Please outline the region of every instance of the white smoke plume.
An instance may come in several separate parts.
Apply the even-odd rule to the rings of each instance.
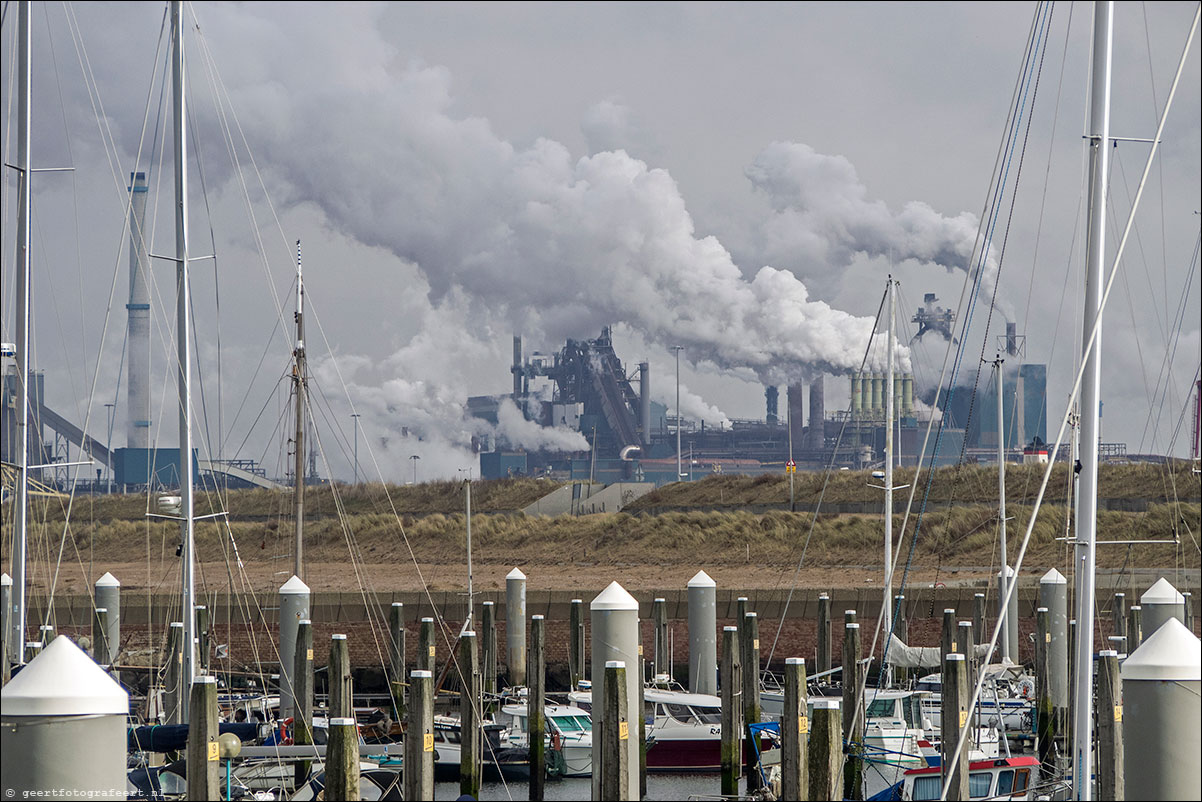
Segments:
[[[505,397],[500,403],[498,410],[498,423],[495,432],[498,437],[503,439],[512,447],[533,450],[543,449],[570,452],[589,451],[590,447],[587,439],[578,432],[562,426],[544,427],[535,422],[527,420],[511,399]]]
[[[859,366],[872,323],[811,299],[805,286],[791,273],[765,266],[749,281],[715,237],[696,237],[693,222],[672,176],[618,150],[573,160],[565,146],[543,138],[522,149],[498,137],[485,120],[453,117],[450,78],[445,69],[414,66],[399,70],[380,64],[388,79],[347,86],[340,71],[314,76],[308,92],[274,96],[269,118],[245,124],[271,158],[293,202],[316,202],[334,224],[366,244],[388,249],[422,269],[435,303],[457,287],[517,330],[555,340],[593,336],[603,326],[621,320],[657,346],[686,345],[690,361],[708,361],[722,368],[749,367],[763,380],[777,383],[819,371],[840,372]],[[263,89],[247,74],[246,96],[255,98]]]
[[[730,423],[729,417],[719,408],[706,402],[702,397],[688,389],[686,385],[682,382],[680,386],[680,411],[683,418],[706,422],[706,426],[729,427]],[[653,400],[663,404],[668,408],[670,414],[675,414],[676,405],[675,384],[666,385],[662,390],[656,390],[653,384],[652,395]]]
[[[820,154],[808,145],[795,142],[775,142],[764,149],[745,172],[750,182],[770,203],[771,215],[761,226],[760,257],[797,274],[825,294],[833,289],[831,282],[858,256],[889,257],[896,261],[911,260],[943,266],[948,270],[975,271],[980,261],[977,217],[967,211],[953,217],[944,216],[920,201],[907,202],[899,212],[893,213],[882,200],[869,200],[868,192],[850,161],[843,156]],[[993,298],[998,268],[995,254],[991,248],[983,265],[979,295],[988,302]]]

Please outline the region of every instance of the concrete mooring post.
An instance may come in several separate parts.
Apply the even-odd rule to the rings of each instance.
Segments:
[[[293,743],[300,746],[313,744],[313,712],[315,681],[313,628],[310,619],[303,619],[298,624],[293,662],[294,711],[293,734]],[[301,760],[294,765],[294,775],[295,787],[299,788],[308,778],[311,768],[311,761]]]
[[[330,718],[354,718],[353,699],[353,683],[347,638],[346,634],[333,634],[331,638],[330,656],[327,670],[329,687],[328,698],[328,709]]]
[[[436,660],[435,631],[434,619],[430,617],[423,617],[420,621],[418,645],[415,662],[417,670],[427,671],[433,674]]]
[[[817,653],[816,657],[817,671],[821,673],[830,671],[832,667],[831,646],[831,615],[830,598],[826,593],[819,595],[818,602],[816,639],[817,645]]]
[[[531,638],[526,676],[529,688],[527,700],[527,720],[530,767],[529,798],[534,802],[540,802],[544,798],[546,774],[546,763],[545,740],[547,733],[545,714],[545,692],[546,674],[545,651],[545,623],[543,615],[533,615],[531,619],[530,634]]]
[[[1097,663],[1097,684],[1095,696],[1097,795],[1099,799],[1120,802],[1125,799],[1123,730],[1122,723],[1122,683],[1119,671],[1118,653],[1112,650],[1106,650],[1099,653]]]
[[[706,572],[700,571],[688,582],[689,688],[691,692],[714,695],[718,691],[716,588],[716,583]]]
[[[482,630],[480,635],[482,654],[481,659],[483,692],[491,697],[498,692],[497,683],[497,655],[498,649],[496,623],[496,610],[495,603],[491,601],[485,601],[482,605]]]
[[[610,676],[606,668],[608,663],[621,661],[626,685],[624,700],[626,707],[625,721],[631,726],[642,719],[642,711],[636,708],[640,681],[638,675],[639,604],[618,582],[613,582],[590,603],[592,651],[593,701],[602,700],[600,707],[593,705],[594,733],[614,723],[603,700],[608,699]],[[625,757],[627,784],[622,798],[633,799],[638,796],[638,776],[631,769],[639,763],[639,741],[637,737],[628,737],[622,741]],[[593,777],[592,794],[594,798],[607,799],[617,798],[601,792],[601,779],[609,770],[601,740],[593,738]]]
[[[1185,601],[1183,595],[1166,579],[1161,577],[1139,598],[1143,613],[1143,628],[1149,636],[1154,633],[1170,618],[1177,618],[1183,625],[1185,621]]]
[[[813,718],[811,722],[808,759],[809,777],[809,800],[835,800],[843,798],[843,735],[841,721],[840,701],[834,699],[816,698],[813,704]]]
[[[601,769],[600,798],[606,800],[631,800],[637,797],[631,793],[630,765],[628,745],[631,741],[626,669],[623,661],[607,661],[605,665],[604,702],[605,716],[601,732],[602,762]]]
[[[964,654],[952,653],[945,657],[941,688],[941,763],[944,768],[940,778],[945,781],[950,772],[951,779],[947,795],[948,800],[967,801],[969,797],[968,748],[961,750],[958,760],[953,759],[961,732],[968,724],[968,681],[966,661]]]
[[[103,661],[96,661],[115,667],[118,663],[121,644],[121,584],[112,574],[107,572],[94,584],[95,603],[97,608],[105,608],[108,612],[106,642],[110,650],[108,657]],[[109,672],[113,677],[119,681],[119,676],[115,668]]]
[[[1048,626],[1045,641],[1048,651],[1048,691],[1054,713],[1053,735],[1062,742],[1061,755],[1069,752],[1067,738],[1070,716],[1069,711],[1070,697],[1068,674],[1070,660],[1072,653],[1069,643],[1067,581],[1061,573],[1053,567],[1039,579],[1038,606],[1048,610]]]
[[[94,608],[91,629],[93,659],[101,666],[107,666],[110,651],[107,643],[108,615],[107,608]]]
[[[281,664],[280,689],[280,714],[282,718],[293,717],[292,657],[295,653],[295,645],[296,633],[300,620],[311,619],[310,612],[311,590],[298,576],[294,575],[278,590],[279,608],[279,652]]]
[[[360,756],[357,725],[354,717],[331,717],[329,721],[325,768],[326,781],[325,790],[325,799],[357,801],[361,799],[360,774],[359,766]]]
[[[666,598],[656,598],[653,602],[652,614],[654,633],[654,661],[653,676],[668,674],[668,626],[666,604]]]
[[[760,693],[760,651],[758,617],[756,612],[747,612],[744,616],[741,649],[743,704],[743,726],[747,729],[750,725],[760,723],[762,716]],[[750,748],[744,750],[744,773],[747,779],[747,793],[754,793],[763,786],[761,775],[756,769],[755,750]],[[749,728],[744,735],[749,743],[753,737]]]
[[[191,688],[187,743],[187,798],[191,800],[211,800],[220,798],[220,759],[218,742],[219,728],[216,676],[203,675],[197,677]]]
[[[863,798],[862,768],[863,728],[864,724],[862,691],[864,670],[860,663],[862,646],[859,622],[850,621],[845,624],[843,659],[842,723],[847,745],[847,758],[844,775],[844,799],[858,800]],[[848,617],[855,617],[855,611],[847,611]]]
[[[723,628],[721,674],[721,743],[720,747],[721,791],[723,797],[738,796],[741,771],[740,749],[742,724],[742,707],[741,703],[742,687],[740,672],[741,665],[738,647],[738,631],[736,627],[728,626]]]
[[[569,611],[569,667],[570,681],[572,690],[578,689],[580,681],[586,679],[585,675],[587,663],[585,655],[585,636],[583,599],[571,599]]]
[[[526,686],[526,589],[527,577],[521,570],[515,567],[506,577],[506,627],[507,649],[507,667],[510,685],[515,687]]]
[[[407,723],[404,744],[403,781],[404,788],[403,799],[408,800],[434,800],[434,744],[433,721],[433,676],[430,670],[414,670],[410,675],[410,688]]]
[[[780,725],[782,749],[781,762],[781,798],[788,800],[805,800],[809,789],[807,753],[809,737],[805,661],[801,658],[787,658],[785,665],[784,707]]]
[[[458,643],[458,665],[461,672],[460,713],[460,794],[479,799],[482,774],[482,743],[481,739],[482,725],[481,682],[476,632],[464,631]],[[532,772],[534,765],[534,753],[532,740],[531,757]],[[532,773],[531,793],[533,794],[533,777]]]

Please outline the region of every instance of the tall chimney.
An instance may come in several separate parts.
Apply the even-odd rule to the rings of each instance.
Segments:
[[[788,384],[787,389],[787,408],[790,439],[795,449],[805,448],[805,444],[802,438],[803,432],[804,386],[800,384]]]
[[[813,450],[821,450],[825,444],[824,417],[824,376],[820,373],[810,386],[809,411],[809,438],[808,447]]]
[[[779,389],[775,386],[765,386],[766,413],[766,423],[771,426],[778,424],[778,409]]]
[[[513,377],[513,400],[520,408],[521,404],[520,401],[522,393],[522,376],[523,372],[522,357],[522,344],[521,335],[513,335],[513,360],[511,370]]]
[[[1007,322],[1006,327],[1006,353],[1011,356],[1017,355],[1017,327],[1015,322]]]
[[[144,225],[147,187],[147,177],[145,171],[131,174],[129,298],[127,312],[129,359],[126,375],[127,427],[127,447],[144,449],[149,447],[150,413],[149,377],[150,373],[149,328],[150,316],[147,243]]]
[[[651,434],[651,403],[649,371],[649,364],[646,360],[639,363],[640,385],[640,416],[643,444],[646,449],[650,446]]]

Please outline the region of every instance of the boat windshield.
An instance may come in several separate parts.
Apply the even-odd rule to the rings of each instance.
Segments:
[[[561,732],[579,732],[591,730],[591,721],[588,716],[565,715],[551,716],[551,719]]]
[[[692,709],[695,716],[704,724],[720,724],[722,719],[720,708],[708,707],[693,707]]]
[[[683,723],[690,724],[694,723],[694,719],[693,714],[689,706],[685,704],[667,703],[660,705],[661,711],[664,715],[668,716],[677,721]]]
[[[873,700],[870,704],[866,714],[868,718],[895,718],[895,700],[891,698]]]

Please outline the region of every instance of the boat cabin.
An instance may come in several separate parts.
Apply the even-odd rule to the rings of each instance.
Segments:
[[[968,790],[970,799],[1028,800],[1032,798],[1031,789],[1037,779],[1039,763],[1036,757],[1014,757],[972,762],[969,766]],[[940,796],[942,779],[940,766],[914,769],[905,772],[902,794],[902,800],[938,800]]]

